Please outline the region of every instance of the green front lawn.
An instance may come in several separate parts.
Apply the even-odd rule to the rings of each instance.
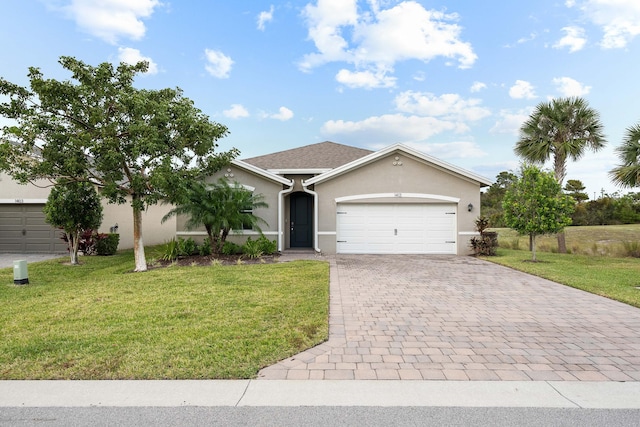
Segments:
[[[0,269],[0,379],[195,379],[252,378],[262,368],[322,342],[328,338],[329,265],[325,262],[311,261],[254,265],[171,267],[151,270],[145,273],[130,273],[134,265],[132,251],[109,257],[83,257],[81,266],[63,265],[69,258],[28,264],[30,285],[13,286],[13,268]]]
[[[532,254],[528,251],[499,248],[497,257],[482,257],[484,259],[560,283],[629,304],[640,308],[640,258],[623,258],[542,252],[537,252],[538,263],[530,262]]]

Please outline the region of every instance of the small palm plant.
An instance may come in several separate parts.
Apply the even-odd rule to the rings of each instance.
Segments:
[[[162,222],[176,215],[184,215],[189,217],[185,224],[185,228],[189,230],[204,226],[208,236],[212,253],[219,254],[231,230],[242,230],[246,228],[251,228],[261,232],[259,224],[267,224],[263,219],[254,214],[255,209],[268,207],[261,194],[254,194],[238,183],[231,184],[226,180],[222,178],[212,185],[202,182],[193,183],[179,204],[163,217]]]

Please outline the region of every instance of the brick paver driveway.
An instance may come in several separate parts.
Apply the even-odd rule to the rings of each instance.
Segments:
[[[634,381],[640,381],[640,309],[469,257],[439,256],[408,256],[341,255],[327,258],[331,264],[330,338],[327,342],[262,370],[257,377],[265,379],[384,379]]]

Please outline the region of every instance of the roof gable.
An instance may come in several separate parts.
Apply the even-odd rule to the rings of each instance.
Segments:
[[[328,141],[319,143],[242,160],[247,163],[265,170],[277,171],[286,170],[331,170],[371,154],[374,152],[360,148],[349,146]]]
[[[394,152],[402,152],[425,162],[436,166],[453,174],[479,183],[481,187],[493,184],[489,179],[464,169],[448,163],[424,153],[420,152],[402,144],[396,144],[380,150],[336,168],[313,177],[304,181],[304,186],[320,183],[326,181],[373,162]]]

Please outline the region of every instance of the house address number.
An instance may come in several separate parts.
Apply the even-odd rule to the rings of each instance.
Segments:
[[[17,204],[21,204],[24,203],[24,199],[15,199],[15,203]]]

